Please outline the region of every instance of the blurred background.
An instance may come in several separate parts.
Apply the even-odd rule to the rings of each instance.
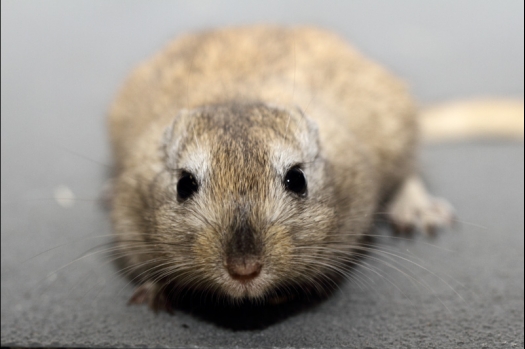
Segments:
[[[2,89],[2,198],[34,198],[48,185],[58,185],[57,178],[75,178],[76,170],[71,164],[72,156],[57,145],[104,162],[108,161],[105,128],[106,110],[116,91],[132,67],[149,56],[179,34],[187,31],[220,26],[267,22],[288,24],[299,23],[315,24],[337,31],[372,59],[382,63],[407,81],[419,102],[427,103],[482,96],[522,96],[524,91],[524,60],[523,1],[449,0],[434,2],[405,0],[393,1],[291,1],[217,1],[205,0],[183,1],[9,1],[2,1],[2,51],[1,55]],[[86,177],[99,168],[86,161]]]
[[[177,35],[186,31],[223,26],[255,23],[314,24],[337,31],[369,57],[381,63],[406,80],[419,103],[426,104],[483,96],[524,97],[524,3],[520,1],[465,0],[419,1],[408,0],[386,1],[353,0],[327,1],[272,0],[260,1],[209,0],[175,1],[150,0],[146,1],[47,1],[3,0],[1,4],[1,209],[2,345],[22,336],[17,327],[42,325],[47,317],[66,326],[63,315],[48,315],[65,303],[64,294],[77,295],[77,282],[104,285],[119,282],[101,261],[87,262],[76,267],[81,271],[95,271],[88,280],[79,272],[73,272],[48,285],[54,292],[35,292],[33,286],[49,272],[60,268],[86,250],[85,238],[110,233],[107,217],[96,203],[111,162],[105,126],[106,111],[117,90],[132,67],[155,52]],[[100,304],[76,300],[69,304],[80,316],[101,318]],[[493,162],[493,148],[477,148],[478,172],[491,171],[482,166],[484,157]],[[505,151],[512,163],[523,163],[522,145]],[[107,291],[106,304],[121,306],[112,286],[94,288]],[[65,331],[57,344],[86,343],[74,341],[74,331]],[[522,201],[513,196],[507,207],[516,207],[516,217],[522,217]],[[54,329],[47,329],[31,338],[38,344]],[[516,179],[524,171],[521,164],[508,178]],[[442,183],[445,188],[455,188],[449,175]],[[464,157],[447,164],[452,167],[464,163]],[[522,285],[518,298],[523,310]],[[429,167],[439,173],[439,164],[435,163]],[[516,254],[523,265],[523,249]],[[523,190],[522,182],[514,192],[520,194]],[[42,253],[65,243],[70,245]],[[109,309],[103,316],[112,319]],[[107,338],[119,338],[114,333]]]

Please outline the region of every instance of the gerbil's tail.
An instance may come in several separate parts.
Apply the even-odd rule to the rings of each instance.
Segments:
[[[461,140],[478,139],[491,139],[524,140],[524,102],[520,100],[481,99],[479,100],[462,101],[423,108],[421,115],[421,125],[423,140],[426,143]]]

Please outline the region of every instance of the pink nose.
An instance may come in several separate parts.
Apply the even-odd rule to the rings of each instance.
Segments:
[[[241,282],[244,283],[251,281],[259,275],[262,268],[262,264],[256,259],[252,258],[237,258],[233,259],[228,259],[227,264],[227,269],[229,273],[232,278]]]

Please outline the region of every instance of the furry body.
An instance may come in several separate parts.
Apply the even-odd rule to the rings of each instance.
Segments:
[[[323,283],[336,279],[345,263],[353,260],[352,249],[367,231],[379,207],[414,178],[418,138],[417,111],[404,85],[381,67],[365,58],[334,34],[309,27],[288,28],[260,26],[219,30],[187,35],[176,40],[155,56],[138,67],[128,79],[111,109],[109,121],[116,168],[112,215],[118,248],[127,269],[146,290],[150,303],[167,284],[212,291],[232,298],[267,299],[279,288],[300,288],[323,289]],[[308,184],[308,192],[303,199],[284,190],[283,179],[292,166],[299,166]],[[188,201],[177,200],[177,182],[183,173],[191,173],[197,180],[199,191]],[[401,209],[391,200],[392,218],[408,224],[415,224],[405,196]],[[248,280],[231,278],[231,268],[243,273],[257,263],[257,276]],[[423,187],[409,186],[421,196],[427,195]],[[429,223],[439,225],[442,217]]]

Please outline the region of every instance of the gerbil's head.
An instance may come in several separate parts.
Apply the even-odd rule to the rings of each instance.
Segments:
[[[322,272],[321,263],[308,263],[302,256],[309,254],[308,247],[322,245],[337,229],[333,200],[333,190],[327,175],[327,166],[320,151],[316,126],[297,109],[285,109],[257,103],[213,105],[179,113],[171,126],[166,129],[162,149],[162,170],[148,187],[154,197],[148,209],[148,241],[155,244],[160,264],[165,263],[167,272],[177,284],[214,291],[236,298],[262,298],[279,288],[293,288],[296,284],[310,280]]]

